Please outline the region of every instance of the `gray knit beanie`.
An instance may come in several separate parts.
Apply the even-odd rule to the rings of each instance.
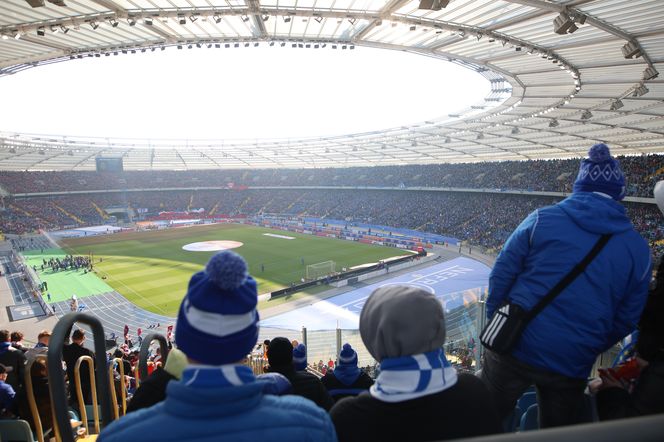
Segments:
[[[416,287],[403,285],[390,285],[379,288],[372,293],[366,302],[360,314],[360,333],[364,344],[372,356],[379,362],[386,358],[398,357],[419,354],[439,348],[444,344],[446,334],[444,314],[441,304],[431,293]]]

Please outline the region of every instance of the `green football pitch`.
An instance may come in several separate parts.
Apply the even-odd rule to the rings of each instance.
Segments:
[[[47,282],[54,301],[66,299],[73,294],[83,297],[111,290],[109,286],[140,307],[161,314],[175,316],[192,274],[201,270],[214,252],[187,251],[182,248],[188,244],[207,241],[236,241],[242,243],[235,251],[247,260],[250,272],[258,282],[260,293],[267,293],[300,281],[305,274],[306,265],[329,261],[335,261],[337,271],[344,267],[352,267],[407,253],[403,250],[315,236],[234,224],[219,224],[154,231],[134,232],[63,240],[60,244],[64,250],[53,249],[24,253],[30,266],[36,265],[41,279]],[[94,255],[95,273],[85,274],[81,271],[49,272],[39,270],[43,259],[65,254]],[[295,239],[286,239],[264,234],[287,236]]]

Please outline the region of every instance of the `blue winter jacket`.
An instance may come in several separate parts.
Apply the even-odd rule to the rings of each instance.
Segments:
[[[292,441],[333,442],[337,440],[334,427],[328,414],[309,400],[295,396],[273,396],[263,394],[263,383],[253,381],[237,386],[214,386],[208,384],[196,385],[196,371],[187,367],[181,380],[169,382],[165,400],[157,405],[130,413],[110,425],[102,431],[99,438],[100,442],[153,441],[232,441],[245,442]]]
[[[575,378],[586,378],[589,374],[596,357],[635,329],[645,304],[651,272],[650,252],[647,244],[633,228],[622,205],[611,199],[595,193],[577,192],[555,205],[539,209],[530,214],[511,235],[500,254],[490,275],[487,314],[489,318],[502,303],[508,300],[529,310],[589,252],[602,234],[613,234],[604,248],[582,273],[538,315],[529,324],[511,355],[532,366]]]

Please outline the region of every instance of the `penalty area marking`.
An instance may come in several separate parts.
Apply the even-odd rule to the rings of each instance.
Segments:
[[[235,241],[221,240],[213,240],[209,241],[197,242],[184,245],[182,249],[186,251],[204,252],[215,251],[219,251],[237,248],[243,246],[242,242]]]
[[[283,239],[292,240],[297,238],[294,237],[276,234],[269,233],[265,233],[262,235],[266,236]]]

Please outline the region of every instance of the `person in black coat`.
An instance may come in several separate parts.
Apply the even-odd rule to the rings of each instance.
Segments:
[[[72,344],[65,344],[63,348],[63,359],[66,364],[66,369],[70,387],[71,402],[78,405],[77,395],[75,385],[75,378],[74,374],[76,363],[81,356],[89,356],[94,359],[94,352],[84,347],[83,344],[86,338],[84,329],[75,329],[71,335]],[[82,363],[80,370],[80,374],[83,396],[85,404],[91,404],[91,390],[88,363]]]
[[[358,358],[357,354],[350,344],[345,343],[341,351],[334,371],[328,371],[321,381],[329,393],[333,400],[337,401],[346,397],[355,396],[369,389],[373,384],[373,379],[358,367]]]
[[[373,292],[364,305],[360,317],[360,333],[367,350],[380,364],[380,372],[369,392],[337,401],[330,413],[340,442],[353,441],[428,441],[470,437],[503,432],[491,395],[480,379],[472,375],[458,375],[446,359],[442,349],[446,336],[443,310],[439,301],[430,292],[411,286],[390,285],[382,287]]]
[[[281,337],[277,337],[271,341],[268,352],[269,372],[279,373],[285,376],[291,383],[293,389],[292,393],[306,398],[311,400],[320,407],[329,411],[333,405],[333,401],[325,388],[316,376],[305,371],[296,371],[293,362],[293,347],[291,343],[287,338]]]
[[[601,372],[602,383],[597,389],[596,399],[598,415],[601,420],[608,420],[664,413],[664,257],[662,257],[658,268],[655,287],[651,290],[643,313],[639,323],[639,334],[636,345],[636,362],[640,372],[633,384],[626,380],[614,377],[610,371]]]
[[[140,385],[129,402],[127,409],[128,413],[141,409],[150,407],[164,400],[166,396],[166,387],[171,380],[180,380],[183,371],[187,364],[186,356],[179,349],[172,349],[168,354],[164,368],[156,368],[145,380],[140,381]]]
[[[26,359],[24,352],[13,347],[10,341],[10,332],[7,330],[0,330],[0,363],[7,367],[11,367],[11,370],[7,374],[7,378],[5,382],[11,386],[14,391],[18,391],[23,384],[24,380],[24,374]]]

